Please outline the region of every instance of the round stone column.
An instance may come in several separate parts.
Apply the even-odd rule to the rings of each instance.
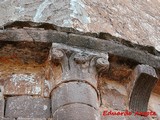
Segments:
[[[81,49],[78,50],[64,45],[53,43],[52,46],[53,47],[52,52],[52,60],[53,64],[60,65],[62,69],[62,71],[60,75],[62,79],[55,80],[55,85],[51,93],[52,109],[53,120],[100,120],[99,105],[100,105],[99,94],[97,87],[97,78],[98,72],[96,72],[103,69],[108,69],[109,64],[108,59],[108,54],[95,53],[91,51],[87,51],[85,52],[81,51]]]
[[[97,93],[93,87],[88,84],[82,82],[78,82],[74,81],[76,82],[72,82],[64,83],[60,84],[57,88],[53,90],[51,94],[52,104],[52,108],[53,120],[99,120],[100,116],[99,112],[98,111],[99,104]]]

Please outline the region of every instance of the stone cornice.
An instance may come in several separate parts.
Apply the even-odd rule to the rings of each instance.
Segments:
[[[0,31],[0,41],[15,41],[21,42],[19,41],[34,42],[39,42],[58,43],[62,43],[67,45],[74,46],[86,49],[91,49],[97,51],[101,51],[108,52],[110,56],[111,55],[129,59],[138,63],[147,64],[155,68],[160,69],[160,61],[159,52],[155,50],[155,49],[151,47],[147,47],[134,44],[122,39],[114,37],[106,33],[94,34],[96,33],[85,33],[79,32],[76,30],[68,28],[64,28],[56,26],[51,24],[45,23],[22,22],[13,22],[15,23],[8,24],[3,27],[5,29]]]

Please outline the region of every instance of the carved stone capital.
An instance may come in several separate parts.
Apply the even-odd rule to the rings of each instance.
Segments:
[[[87,82],[92,85],[92,86],[97,87],[97,80],[96,75],[97,77],[100,70],[105,70],[107,71],[109,67],[108,56],[108,54],[103,52],[101,53],[89,50],[83,49],[82,48],[80,49],[67,46],[62,44],[54,43],[52,45],[52,52],[51,50],[52,59],[53,63],[59,63],[60,66],[61,64],[62,72],[62,76],[61,80],[66,81],[76,80],[81,81]]]
[[[84,118],[79,117],[81,116],[76,116],[76,118],[71,118],[74,119],[79,119],[77,120],[84,119],[88,119],[88,115],[85,114],[81,109],[88,111],[89,116],[96,116],[96,119],[96,120],[100,120],[99,112],[98,110],[100,101],[99,97],[99,93],[97,87],[97,77],[99,73],[98,72],[102,69],[106,70],[109,68],[108,55],[107,53],[98,53],[90,50],[74,48],[69,46],[64,45],[55,43],[53,43],[52,46],[51,54],[52,62],[53,66],[61,66],[61,70],[62,72],[57,76],[61,76],[62,77],[57,80],[57,79],[54,80],[56,85],[53,89],[51,93],[53,118],[57,119],[57,116],[65,120],[67,115],[72,115],[76,109],[76,112],[77,110],[79,114],[84,116]],[[61,115],[63,111],[61,110],[67,111],[67,114],[63,114],[63,116]],[[74,107],[74,111],[72,111],[73,109],[73,105]],[[90,118],[94,120],[95,118]]]
[[[90,60],[91,56],[89,54],[85,53],[76,53],[74,57],[74,61],[78,64],[84,64]]]

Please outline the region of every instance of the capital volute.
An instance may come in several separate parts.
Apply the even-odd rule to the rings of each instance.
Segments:
[[[58,49],[52,49],[52,51],[51,55],[52,53],[51,57],[52,55],[52,60],[59,62],[61,61],[64,56],[64,54],[62,50]]]

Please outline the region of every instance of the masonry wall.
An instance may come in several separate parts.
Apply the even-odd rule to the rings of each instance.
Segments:
[[[133,44],[138,47],[130,47],[122,43],[118,43],[113,40],[113,38],[119,40],[119,38],[114,38],[113,36],[106,34],[106,39],[102,39],[100,36],[92,37],[96,34],[88,34],[75,31],[69,31],[73,33],[63,32],[67,29],[61,29],[62,31],[48,29],[48,27],[41,28],[42,24],[31,23],[40,28],[30,27],[26,28],[22,26],[28,22],[22,22],[18,24],[22,27],[15,27],[15,22],[9,26],[5,26],[5,30],[1,30],[0,39],[0,65],[1,63],[0,72],[1,97],[0,104],[0,113],[1,119],[36,120],[37,119],[43,120],[47,119],[60,120],[98,120],[134,119],[159,119],[159,106],[160,102],[159,95],[159,76],[160,60],[157,53],[150,51],[150,49],[146,47]],[[130,115],[106,115],[106,111],[124,112],[127,110],[133,113]],[[140,116],[139,115],[133,116],[137,111],[148,112],[156,112],[156,115]]]

